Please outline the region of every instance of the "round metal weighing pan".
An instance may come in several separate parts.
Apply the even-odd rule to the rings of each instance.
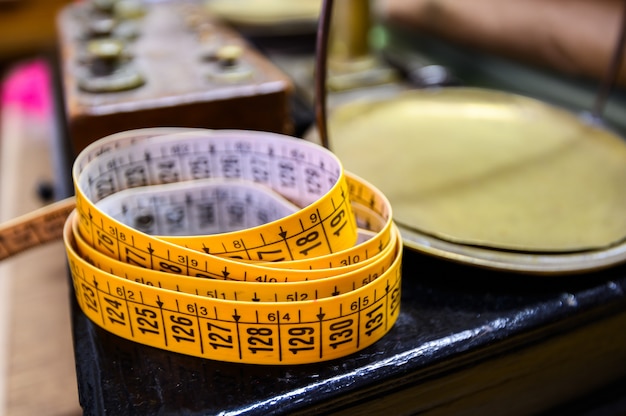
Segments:
[[[315,33],[317,25],[321,0],[263,0],[205,0],[204,4],[207,10],[215,16],[245,32],[263,35],[286,35]]]
[[[534,99],[504,92],[462,87],[408,91],[386,99],[356,101],[336,107],[328,115],[329,147],[342,161],[346,169],[373,183],[391,200],[395,220],[409,249],[462,263],[496,270],[547,275],[591,272],[626,261],[626,143],[616,134],[577,115]],[[305,137],[313,141],[319,140],[314,130]]]

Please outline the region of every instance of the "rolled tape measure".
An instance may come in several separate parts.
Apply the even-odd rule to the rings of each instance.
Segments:
[[[76,196],[0,226],[0,260],[28,248],[63,236],[77,301],[84,313],[95,323],[113,334],[139,343],[179,353],[222,361],[261,364],[295,364],[317,362],[342,357],[370,346],[390,330],[399,315],[402,241],[394,224],[388,200],[370,184],[344,170],[339,160],[327,149],[302,140],[271,133],[243,131],[153,128],[118,133],[90,144],[76,159],[73,170]]]

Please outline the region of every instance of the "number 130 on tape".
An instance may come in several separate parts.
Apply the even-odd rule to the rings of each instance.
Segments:
[[[387,199],[369,183],[343,170],[341,163],[330,151],[306,141],[270,133],[243,131],[159,128],[135,130],[112,135],[91,144],[77,158],[74,165],[75,205],[62,230],[77,300],[83,312],[95,323],[113,334],[139,343],[179,353],[223,361],[259,364],[295,364],[317,362],[346,356],[373,344],[389,331],[399,316],[402,244]]]

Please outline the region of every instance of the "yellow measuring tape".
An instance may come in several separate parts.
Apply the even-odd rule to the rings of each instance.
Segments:
[[[266,132],[154,128],[118,133],[91,144],[76,159],[73,170],[76,196],[0,226],[0,259],[63,235],[77,301],[85,314],[95,323],[113,334],[136,342],[184,354],[224,361],[259,364],[293,364],[317,362],[345,356],[375,343],[394,325],[399,313],[402,245],[387,199],[370,184],[343,170],[341,163],[329,150],[302,140]]]

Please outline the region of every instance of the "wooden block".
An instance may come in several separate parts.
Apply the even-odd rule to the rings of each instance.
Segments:
[[[118,19],[111,31],[96,35],[93,28],[112,16],[117,19],[115,13],[94,11],[88,2],[81,2],[67,6],[59,15],[58,22],[61,59],[61,72],[67,122],[74,149],[77,153],[91,142],[108,134],[135,128],[163,126],[244,129],[288,133],[292,131],[289,102],[293,87],[290,79],[235,32],[211,17],[199,2],[170,1],[147,4],[142,17]],[[119,77],[124,70],[128,80],[137,75],[142,78],[136,87],[114,92],[96,91],[121,81]],[[121,50],[109,43],[97,58],[87,50],[103,38],[122,42]],[[114,56],[102,55],[111,52]]]

